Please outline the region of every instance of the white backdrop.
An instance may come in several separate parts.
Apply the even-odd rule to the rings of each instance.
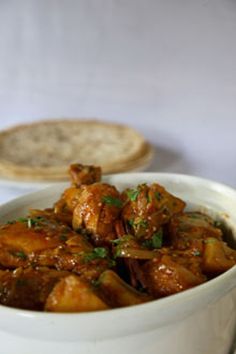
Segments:
[[[236,187],[236,0],[24,0],[0,0],[0,129],[16,123],[54,117],[98,117],[105,120],[123,122],[130,124],[140,130],[156,147],[156,156],[149,169],[157,171],[179,172],[197,175],[213,179]],[[19,186],[9,187],[0,183],[0,203],[24,192]]]

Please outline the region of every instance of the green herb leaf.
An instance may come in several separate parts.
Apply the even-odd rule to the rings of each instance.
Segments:
[[[221,221],[216,220],[215,222],[214,220],[214,227],[218,228],[222,228],[222,224],[223,225]]]
[[[194,252],[193,250],[193,255],[196,256],[201,256],[201,252],[199,250],[195,250]]]
[[[100,279],[95,279],[97,280],[93,279],[91,282],[92,286],[95,286],[93,287],[98,288],[99,287],[101,282]]]
[[[162,247],[163,239],[163,232],[161,228],[159,231],[152,236],[152,241],[154,249],[155,248],[160,248]]]
[[[122,250],[118,247],[117,247],[114,254],[114,257],[117,258],[121,256],[122,256]]]
[[[128,223],[132,228],[134,225],[134,219],[130,219],[129,221],[128,219]]]
[[[110,258],[108,264],[109,268],[114,268],[116,266],[116,262],[115,259],[111,258],[111,260]]]
[[[117,198],[110,196],[105,196],[102,198],[102,202],[103,202],[108,205],[115,206],[119,208],[121,208],[123,204],[121,200]]]
[[[215,243],[217,240],[214,238],[210,238],[205,240],[204,239],[204,243],[208,244]]]
[[[33,226],[37,225],[39,221],[43,219],[42,217],[31,218],[27,218],[21,217],[22,218],[18,218],[17,221],[23,223],[27,223],[28,228],[32,228]]]
[[[156,191],[154,194],[156,199],[159,201],[162,199],[162,194],[160,192]]]
[[[163,243],[163,232],[161,228],[159,231],[152,236],[152,238],[146,240],[142,243],[144,247],[151,249],[154,249],[161,248]]]
[[[23,222],[21,223],[28,222],[28,218],[21,217],[16,220],[19,222]]]
[[[21,258],[22,260],[26,260],[27,258],[26,254],[22,251],[17,251],[19,252],[15,252],[14,255],[15,256]]]
[[[111,240],[111,243],[115,245],[120,245],[118,244],[122,243],[122,238],[117,238],[119,239]]]
[[[140,190],[134,189],[130,189],[126,191],[126,193],[129,199],[134,202],[134,200],[135,202],[140,192],[138,191]]]
[[[62,234],[59,236],[60,241],[64,242],[68,240],[66,239],[68,239],[66,235]]]
[[[36,225],[37,223],[34,219],[30,218],[28,218],[27,222],[28,228],[32,228],[31,227]]]
[[[10,221],[12,220],[8,221],[7,220],[6,224],[15,224],[17,222],[14,220]]]
[[[123,244],[131,241],[134,239],[134,236],[127,234],[117,239],[110,241],[112,244],[117,245]]]
[[[142,242],[142,246],[146,248],[151,249],[153,248],[152,241],[152,239],[147,239]]]
[[[89,252],[90,253],[85,254],[84,259],[85,262],[89,262],[95,259],[103,258],[101,259],[107,258],[108,254],[107,249],[103,247],[96,247],[98,248],[94,248],[93,251]]]
[[[134,221],[134,226],[136,227],[140,227],[147,228],[148,224],[148,221],[147,220],[139,219],[141,220]]]
[[[191,213],[193,214],[188,214],[188,217],[192,219],[199,219],[199,215],[195,214]]]
[[[152,199],[150,195],[149,194],[148,192],[147,194],[147,202],[150,203],[152,202]]]

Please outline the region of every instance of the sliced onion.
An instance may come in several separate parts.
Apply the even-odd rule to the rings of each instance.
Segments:
[[[157,257],[161,254],[156,250],[152,250],[138,249],[126,247],[119,246],[118,249],[116,253],[116,257],[123,258],[144,259],[142,260],[152,259]]]

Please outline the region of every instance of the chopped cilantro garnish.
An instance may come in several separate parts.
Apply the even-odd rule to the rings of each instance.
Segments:
[[[140,192],[138,191],[140,190],[134,189],[128,189],[126,192],[127,195],[130,200],[134,202],[134,200],[135,202]]]
[[[214,238],[210,238],[203,241],[207,244],[215,243],[217,240]]]
[[[153,247],[152,239],[147,239],[142,242],[143,247],[150,249],[154,248]]]
[[[115,245],[120,245],[118,244],[122,243],[122,239],[124,238],[117,238],[119,239],[112,240],[111,243]]]
[[[136,227],[141,227],[146,228],[148,226],[148,222],[147,220],[139,219],[132,219],[128,220],[128,223],[130,226],[135,228]]]
[[[27,224],[28,228],[32,228],[34,226],[38,226],[39,222],[43,220],[44,220],[44,218],[40,216],[37,216],[33,218],[27,217],[21,217],[15,220],[6,221],[8,222],[5,224],[15,224],[16,222],[25,223]]]
[[[129,221],[128,219],[128,223],[132,228],[134,225],[134,219],[130,219]]]
[[[217,220],[214,222],[214,227],[219,228],[223,227],[222,226],[222,222]]]
[[[134,236],[127,234],[123,236],[122,237],[111,241],[111,243],[115,245],[119,245],[133,240],[134,238]]]
[[[14,220],[10,220],[12,221],[7,221],[6,224],[15,224],[16,221]]]
[[[26,254],[22,251],[18,251],[14,253],[14,256],[21,258],[22,260],[26,260],[27,258]]]
[[[156,191],[154,194],[156,199],[159,201],[162,199],[162,196],[160,192]]]
[[[161,228],[159,231],[152,236],[152,241],[154,249],[155,248],[160,248],[162,247],[163,239],[163,232]]]
[[[28,218],[27,222],[28,228],[31,228],[33,226],[37,224],[37,223],[34,219],[30,218]]]
[[[28,222],[28,218],[21,217],[16,220],[19,222],[23,222],[21,223]]]
[[[103,202],[108,205],[115,206],[119,208],[121,208],[123,204],[121,200],[117,198],[110,196],[105,196],[102,198],[102,202]]]
[[[163,232],[161,228],[159,231],[152,236],[153,237],[149,239],[144,241],[143,244],[144,247],[152,249],[155,248],[155,249],[160,248],[162,247],[163,239]]]
[[[28,228],[32,228],[30,227],[35,226],[39,224],[37,223],[43,219],[43,218],[39,216],[35,217],[37,218],[32,218],[28,217],[28,218],[21,217],[16,220],[17,221],[23,223],[27,223]]]
[[[152,199],[150,195],[149,194],[148,192],[147,197],[147,202],[150,203],[152,202]]]
[[[199,219],[199,215],[195,214],[188,214],[188,217],[194,219]]]
[[[122,250],[118,247],[117,247],[114,254],[114,257],[117,258],[121,256],[122,256]]]
[[[96,247],[98,248],[94,248],[93,251],[89,252],[90,253],[85,254],[84,259],[85,262],[89,262],[95,259],[103,258],[101,259],[103,259],[107,257],[108,255],[107,249],[103,247]]]
[[[147,220],[139,219],[141,220],[134,221],[134,226],[139,227],[141,227],[146,228],[148,225],[148,221]]]
[[[116,266],[116,262],[115,259],[109,259],[108,265],[110,269],[111,268],[112,268]]]
[[[97,280],[93,279],[91,282],[92,286],[96,287],[95,288],[99,287],[101,282],[100,279],[95,279]]]
[[[64,241],[63,242],[67,241],[67,236],[63,234],[62,233],[59,237],[60,241]]]
[[[199,250],[195,250],[193,253],[194,256],[201,256],[201,252]]]

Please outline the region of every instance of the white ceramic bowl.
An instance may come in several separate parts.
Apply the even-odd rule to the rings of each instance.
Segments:
[[[7,354],[126,354],[134,353],[139,354],[228,354],[233,341],[236,323],[236,266],[228,271],[206,283],[178,294],[137,306],[100,312],[76,314],[52,314],[21,310],[0,306],[0,353]],[[215,214],[216,213],[230,225],[232,229],[236,229],[236,191],[223,185],[196,177],[172,174],[150,173],[135,173],[109,176],[105,180],[121,189],[141,183],[148,182],[157,182],[165,186],[167,190],[185,200],[189,206]],[[0,221],[6,221],[26,214],[29,208],[42,208],[51,206],[67,186],[66,184],[59,184],[44,190],[17,199],[0,207]]]

